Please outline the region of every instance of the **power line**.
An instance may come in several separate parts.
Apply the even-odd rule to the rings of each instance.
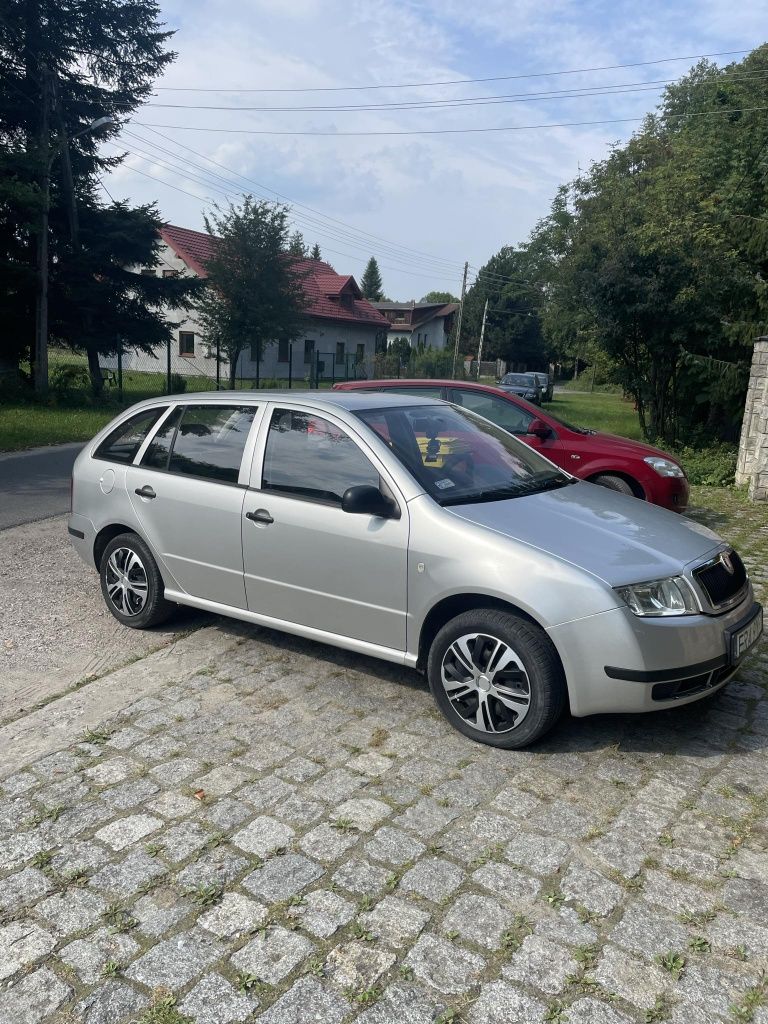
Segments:
[[[591,127],[644,121],[650,114],[637,117],[611,118],[598,120],[545,123],[526,125],[412,130],[358,131],[296,131],[211,127],[134,122],[139,126],[144,127],[216,133],[268,136],[303,136],[339,138],[351,137],[418,136],[512,132],[573,127]],[[728,108],[706,111],[664,115],[665,120],[690,117],[721,116],[739,113],[746,113],[767,111],[767,106],[744,108]]]
[[[135,146],[130,152],[136,155],[140,155],[176,173],[181,173],[196,183],[208,188],[212,188],[229,198],[232,194],[240,195],[243,191],[242,186],[189,161],[188,166],[177,159],[169,162],[152,153]],[[369,254],[372,247],[370,241],[358,239],[349,232],[341,232],[332,229],[315,218],[295,215],[291,210],[291,215],[294,225],[310,229],[316,233]],[[394,246],[388,246],[382,251],[379,245],[380,254],[387,258],[392,258],[403,263],[409,263],[421,269],[434,269],[446,278],[456,275],[456,269],[446,262],[446,266],[441,266],[436,259],[432,268],[424,268],[425,259],[405,253]],[[130,132],[125,132],[131,137],[150,145],[145,139]],[[177,155],[161,147],[156,147],[159,151],[168,153],[175,159]],[[204,177],[195,173],[198,170]]]
[[[147,103],[146,107],[156,109],[177,109],[256,112],[266,113],[331,112],[391,112],[430,109],[449,109],[489,105],[504,105],[517,103],[549,101],[623,95],[651,91],[656,92],[662,86],[680,82],[679,78],[638,82],[574,87],[566,89],[484,96],[477,96],[423,100],[393,101],[382,103],[287,106],[259,106],[169,103]],[[762,79],[767,75],[764,69],[732,74],[722,74],[708,82],[701,82],[701,86],[733,81]]]
[[[450,272],[421,273],[414,271],[411,267],[393,266],[379,262],[381,269],[416,277],[431,281],[445,282],[453,278]],[[210,201],[210,197],[201,196],[171,183],[162,178],[126,164],[123,169],[135,173],[202,202]],[[351,259],[360,260],[360,255],[337,250],[324,246],[324,250]],[[219,187],[216,191],[225,194]],[[206,182],[199,182],[205,186]],[[112,146],[116,143],[107,143]]]
[[[642,67],[687,60],[696,60],[724,56],[732,56],[750,52],[750,48],[730,51],[722,51],[711,53],[662,58],[646,61],[535,73],[478,78],[467,78],[426,82],[344,86],[272,88],[178,87],[166,86],[156,87],[156,91],[186,92],[269,93],[305,93],[367,91],[394,89],[410,89],[457,85],[478,84],[590,73],[603,71]]]
[[[426,258],[436,264],[443,264],[448,268],[461,272],[460,264],[433,255],[418,249],[398,243],[395,243],[388,239],[355,227],[304,204],[298,202],[274,189],[238,172],[233,170],[192,148],[184,145],[150,128],[153,133],[172,145],[180,148],[239,178],[263,191],[271,194],[295,207],[316,215],[365,239],[370,239],[378,244],[388,246],[419,257]],[[144,140],[146,144],[150,144],[148,140]]]

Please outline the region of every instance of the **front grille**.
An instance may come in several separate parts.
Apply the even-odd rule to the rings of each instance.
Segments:
[[[713,607],[717,608],[728,603],[743,591],[746,585],[748,577],[744,564],[736,551],[730,550],[717,557],[714,561],[694,570],[693,575],[703,590]],[[729,559],[733,571],[729,573],[725,563],[725,559]]]

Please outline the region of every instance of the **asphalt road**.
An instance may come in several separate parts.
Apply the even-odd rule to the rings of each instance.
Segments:
[[[0,530],[61,514],[69,511],[69,494],[71,470],[76,456],[82,447],[80,442],[0,455]]]

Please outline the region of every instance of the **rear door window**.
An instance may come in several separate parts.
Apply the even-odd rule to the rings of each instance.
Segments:
[[[94,458],[125,464],[132,463],[142,444],[156,422],[166,412],[168,405],[144,410],[135,414],[111,431],[94,452]]]
[[[184,410],[181,406],[176,408],[155,433],[145,451],[140,464],[145,467],[162,470],[167,470],[171,451],[177,428]]]
[[[163,444],[172,444],[167,465],[168,472],[231,484],[237,483],[244,450],[257,407],[253,405],[246,406],[211,404],[207,405],[184,405],[173,439],[169,443],[167,437],[160,439],[156,457],[162,460]]]

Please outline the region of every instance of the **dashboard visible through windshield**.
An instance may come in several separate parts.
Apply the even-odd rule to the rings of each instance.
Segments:
[[[356,414],[379,436],[424,489],[442,506],[515,498],[568,484],[572,478],[554,467],[532,449],[492,423],[462,408],[445,406],[414,406],[362,411]]]

